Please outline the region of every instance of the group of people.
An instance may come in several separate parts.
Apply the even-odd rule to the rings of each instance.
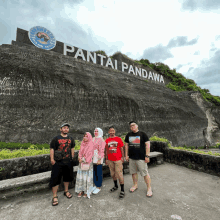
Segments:
[[[79,164],[76,179],[75,188],[75,192],[78,193],[78,197],[86,197],[90,198],[91,194],[98,194],[101,190],[103,175],[102,170],[103,160],[105,156],[105,164],[109,166],[111,176],[114,182],[114,186],[110,190],[111,193],[119,189],[117,179],[119,180],[121,190],[118,197],[122,200],[125,196],[123,170],[124,157],[129,163],[129,170],[131,175],[132,173],[133,185],[129,191],[132,193],[138,189],[138,176],[137,172],[138,170],[143,177],[147,185],[147,197],[152,197],[151,180],[148,171],[147,163],[149,163],[150,149],[150,142],[148,136],[143,132],[138,130],[138,126],[136,122],[132,121],[129,124],[131,131],[125,136],[125,147],[121,138],[115,135],[116,130],[113,126],[109,127],[109,137],[105,141],[103,138],[103,131],[99,128],[95,128],[94,133],[94,137],[88,132],[85,133],[81,144],[78,156]],[[68,191],[69,184],[73,179],[73,168],[72,159],[74,156],[74,152],[75,142],[73,138],[68,135],[70,126],[67,122],[61,125],[60,130],[61,134],[53,138],[50,144],[50,156],[52,167],[50,185],[52,188],[53,197],[52,204],[54,206],[58,205],[58,198],[57,193],[60,182],[63,176],[64,190],[64,195],[68,198],[72,198],[72,194]]]

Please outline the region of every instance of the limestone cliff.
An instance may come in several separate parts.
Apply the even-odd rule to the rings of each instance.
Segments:
[[[84,132],[89,131],[93,133],[94,127],[101,127],[106,135],[108,126],[115,125],[118,135],[129,131],[128,121],[135,120],[139,123],[139,128],[144,131],[150,136],[154,134],[168,139],[172,141],[173,145],[204,145],[207,137],[203,135],[204,131],[209,127],[209,122],[207,114],[195,100],[196,93],[190,92],[175,92],[161,85],[154,83],[148,83],[144,79],[130,74],[98,65],[83,61],[54,52],[41,50],[33,46],[26,46],[2,45],[0,51],[0,141],[43,143],[50,141],[52,137],[59,133],[59,126],[64,122],[69,122],[71,125],[70,134],[75,138],[81,139]]]

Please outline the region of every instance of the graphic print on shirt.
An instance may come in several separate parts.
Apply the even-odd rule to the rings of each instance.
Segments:
[[[61,151],[62,151],[63,159],[71,157],[70,156],[70,151],[71,139],[60,139],[58,140],[59,144],[58,150]]]
[[[129,139],[129,146],[135,147],[136,148],[140,148],[140,136],[130,136]]]
[[[114,141],[112,141],[108,143],[109,153],[117,153],[117,150],[118,142]]]

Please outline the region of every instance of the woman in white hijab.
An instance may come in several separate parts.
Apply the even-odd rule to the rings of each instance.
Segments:
[[[94,144],[94,149],[93,166],[93,180],[95,185],[93,189],[93,194],[97,194],[101,189],[103,176],[102,169],[103,160],[104,156],[105,142],[103,138],[103,133],[102,129],[98,128],[97,127],[94,131],[95,138],[94,136],[93,140]]]

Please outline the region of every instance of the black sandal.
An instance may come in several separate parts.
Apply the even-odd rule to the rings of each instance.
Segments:
[[[64,197],[65,195],[68,199],[72,198],[72,194],[68,191],[67,191],[65,192],[64,193]],[[69,196],[67,196],[67,193],[69,193]]]
[[[110,188],[110,192],[115,192],[113,191],[119,190],[117,189],[119,188],[114,186],[111,190]]]
[[[54,197],[53,196],[52,202],[52,206],[54,206],[58,205],[58,196]],[[55,198],[57,198],[57,201],[54,201]]]
[[[119,199],[123,199],[125,196],[125,192],[123,191],[121,191],[119,195]]]

